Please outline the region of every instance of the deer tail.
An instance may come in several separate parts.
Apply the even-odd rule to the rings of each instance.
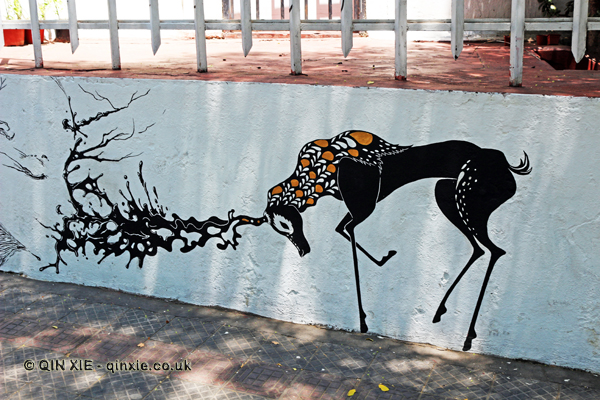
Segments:
[[[525,175],[529,174],[532,170],[528,156],[526,152],[522,152],[524,153],[524,159],[520,160],[519,164],[517,166],[513,166],[509,164],[508,167],[513,173],[520,175]]]

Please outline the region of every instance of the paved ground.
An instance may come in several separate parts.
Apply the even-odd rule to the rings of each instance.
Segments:
[[[195,306],[121,293],[111,290],[31,280],[18,275],[0,272],[0,397],[4,399],[36,399],[50,400],[99,398],[108,399],[213,399],[240,400],[281,399],[346,399],[354,389],[353,399],[441,400],[446,399],[512,399],[600,400],[600,377],[594,374],[528,362],[451,351],[374,336],[336,331],[278,321],[221,309]]]
[[[449,43],[410,42],[408,54],[408,81],[394,80],[394,41],[354,36],[354,47],[347,59],[342,56],[340,38],[302,39],[303,76],[290,76],[289,40],[273,38],[268,39],[254,38],[251,53],[244,59],[240,39],[207,40],[209,73],[196,73],[195,41],[191,39],[165,39],[156,56],[152,53],[149,39],[121,39],[122,71],[111,70],[110,48],[107,40],[82,39],[76,54],[71,54],[70,44],[50,43],[42,46],[45,70],[34,70],[32,46],[0,48],[0,73],[12,73],[69,76],[136,77],[147,78],[286,83],[295,84],[354,86],[512,93],[529,93],[596,97],[600,97],[600,71],[554,70],[550,65],[536,57],[533,44],[525,49],[523,88],[508,87],[509,71],[509,47],[501,43],[467,43],[458,61],[453,60]]]

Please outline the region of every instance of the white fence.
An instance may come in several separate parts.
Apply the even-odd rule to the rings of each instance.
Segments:
[[[354,20],[351,0],[341,0],[341,20],[301,20],[301,0],[290,0],[289,20],[251,20],[251,0],[241,0],[241,20],[205,20],[204,15],[204,0],[195,0],[194,20],[159,20],[158,0],[149,0],[149,20],[118,20],[115,0],[107,0],[109,19],[105,21],[86,21],[77,19],[75,0],[67,0],[69,21],[39,21],[38,13],[31,13],[30,21],[0,21],[0,45],[4,45],[2,29],[31,29],[36,68],[43,68],[40,29],[69,29],[72,49],[74,53],[79,44],[78,29],[109,29],[113,69],[121,69],[118,29],[151,29],[152,47],[155,54],[161,43],[160,30],[195,30],[198,73],[208,70],[205,30],[241,30],[243,52],[246,57],[252,46],[252,31],[289,31],[291,47],[290,57],[292,74],[302,74],[301,47],[301,31],[341,31],[342,49],[345,58],[353,47],[353,31],[395,31],[395,78],[399,80],[407,79],[407,31],[451,31],[452,56],[458,59],[463,47],[464,31],[474,31],[511,32],[510,60],[510,86],[522,86],[524,39],[525,31],[572,31],[572,51],[575,59],[578,63],[585,54],[587,30],[600,30],[600,18],[588,18],[589,0],[575,0],[573,18],[545,18],[525,19],[525,0],[512,0],[511,19],[464,19],[464,0],[452,0],[452,18],[441,20],[407,20],[407,0],[395,0],[395,18],[372,20],[366,19]],[[37,10],[37,0],[29,0],[30,10]]]

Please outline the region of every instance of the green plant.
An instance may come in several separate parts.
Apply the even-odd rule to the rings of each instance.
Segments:
[[[57,19],[61,19],[61,11],[64,5],[64,0],[41,0],[38,4],[40,19],[44,20],[48,14],[52,14],[52,16],[56,16]]]
[[[6,19],[9,20],[20,20],[24,18],[23,8],[22,7],[19,0],[7,0],[5,1],[6,11]]]
[[[543,15],[546,17],[555,17],[560,15],[560,10],[554,5],[553,0],[538,0],[539,5],[538,9],[542,11]]]

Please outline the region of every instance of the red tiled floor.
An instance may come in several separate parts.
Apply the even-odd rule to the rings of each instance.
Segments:
[[[108,41],[83,39],[76,53],[72,56],[69,44],[52,43],[42,46],[45,69],[34,69],[32,46],[0,48],[0,73],[40,74],[39,75],[121,77],[277,83],[443,90],[458,90],[478,92],[527,93],[555,95],[600,97],[600,71],[554,70],[550,65],[535,56],[532,45],[526,48],[524,58],[523,88],[508,87],[509,71],[509,48],[501,43],[465,43],[464,50],[457,61],[451,57],[450,43],[432,42],[410,42],[408,54],[408,81],[394,80],[394,41],[371,38],[355,37],[353,49],[347,59],[342,58],[340,38],[302,39],[303,76],[290,76],[289,39],[254,39],[252,49],[247,58],[242,57],[241,39],[207,40],[209,72],[201,74],[195,71],[196,60],[194,40],[177,39],[165,39],[156,56],[152,55],[149,39],[122,39],[120,47],[123,70],[111,71],[110,49]]]

